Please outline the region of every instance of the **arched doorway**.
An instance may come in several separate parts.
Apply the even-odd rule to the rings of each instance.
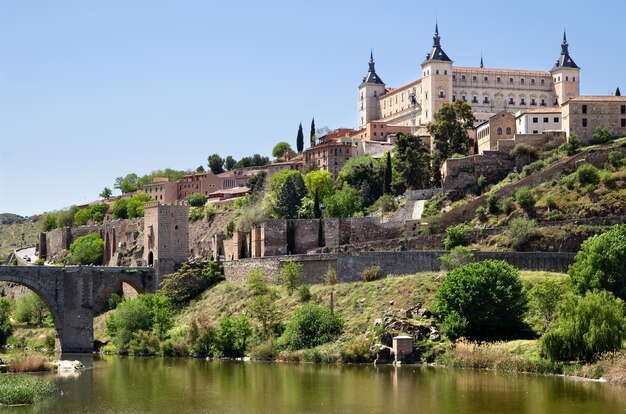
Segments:
[[[148,255],[147,265],[151,267],[153,266],[154,262],[154,255],[152,251],[150,251]]]

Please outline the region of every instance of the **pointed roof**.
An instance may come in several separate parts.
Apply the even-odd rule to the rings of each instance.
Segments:
[[[571,68],[579,68],[573,60],[569,54],[568,47],[568,43],[566,37],[566,33],[564,29],[563,40],[561,47],[561,54],[552,70],[564,67]]]
[[[480,66],[481,69],[484,68],[483,59],[483,57],[481,53]]]
[[[373,57],[373,51],[371,51],[370,56],[369,67],[367,75],[363,78],[363,80],[362,84],[379,84],[384,85],[384,83],[376,73],[375,70],[375,63]]]
[[[430,60],[447,61],[452,61],[443,50],[441,47],[440,38],[438,30],[438,25],[436,22],[435,33],[433,40],[433,46],[430,52],[427,54],[425,62]]]

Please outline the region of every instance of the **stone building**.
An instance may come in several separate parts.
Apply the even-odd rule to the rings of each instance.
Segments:
[[[177,200],[178,195],[177,188],[177,183],[170,181],[165,177],[154,177],[151,183],[144,185],[143,190],[148,195],[155,200],[165,203],[171,202]]]
[[[375,70],[375,62],[371,53],[368,72],[359,86],[358,108],[359,116],[359,129],[365,129],[367,124],[377,120],[388,125],[398,125],[416,127],[428,124],[443,103],[451,103],[458,99],[468,102],[471,106],[478,121],[483,121],[502,111],[515,112],[538,107],[557,107],[566,100],[579,96],[580,69],[574,62],[569,53],[567,40],[564,33],[560,56],[551,71],[485,68],[482,60],[479,68],[456,67],[443,49],[437,26],[436,25],[433,46],[421,66],[421,78],[410,82],[398,88],[388,88]]]
[[[354,139],[350,137],[353,130],[345,128],[341,128],[320,138],[318,142],[307,149],[303,153],[304,164],[309,168],[321,171],[329,171],[335,180],[338,174],[345,164],[347,160],[356,155],[356,143]]]
[[[476,127],[476,138],[478,141],[478,148],[480,155],[486,150],[494,150],[497,145],[497,141],[503,139],[512,139],[515,134],[515,116],[507,111],[501,111],[491,117],[486,121]]]
[[[593,139],[593,135],[597,127],[603,126],[608,128],[614,136],[626,136],[626,97],[618,96],[583,96],[573,98],[564,103],[562,107],[562,119],[563,129],[566,131],[568,139],[573,132],[583,144],[587,144]]]

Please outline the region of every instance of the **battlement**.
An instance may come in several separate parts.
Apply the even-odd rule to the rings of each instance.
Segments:
[[[163,203],[165,202],[154,201],[146,202],[144,206],[144,210],[149,208],[153,208],[161,206],[161,207],[182,206],[188,206],[188,204],[187,200],[175,200],[177,201],[167,202]]]

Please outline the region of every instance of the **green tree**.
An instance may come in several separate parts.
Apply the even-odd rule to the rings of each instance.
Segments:
[[[127,219],[128,217],[128,200],[126,199],[117,199],[113,207],[113,218],[118,219]]]
[[[312,118],[310,130],[310,146],[314,146],[316,142],[316,134],[315,123],[314,118]]]
[[[612,292],[617,298],[626,299],[626,224],[621,224],[613,227],[610,231],[591,237],[584,242],[575,257],[574,262],[570,267],[568,273],[573,283],[575,291],[580,294],[596,289],[603,289]]]
[[[278,297],[275,291],[269,288],[266,293],[254,296],[250,305],[249,308],[251,316],[261,324],[263,338],[266,339],[270,338],[279,324],[280,320],[280,313],[276,303]]]
[[[213,154],[208,157],[208,165],[210,169],[213,174],[219,174],[223,172],[224,172],[224,161],[219,154]]]
[[[432,307],[433,312],[443,321],[444,327],[457,329],[444,329],[444,333],[455,339],[462,334],[473,340],[494,339],[506,339],[517,333],[523,325],[522,319],[527,309],[527,298],[518,271],[503,261],[487,260],[480,262],[472,263],[455,269],[448,274],[435,294],[435,301]]]
[[[108,200],[112,195],[112,191],[110,188],[106,187],[104,187],[104,188],[100,194],[98,195],[102,198]]]
[[[324,212],[325,217],[334,218],[346,218],[351,217],[362,209],[361,198],[357,190],[347,185],[345,185],[341,190],[332,195],[325,198],[324,203],[325,207]]]
[[[304,181],[301,174],[293,174],[288,176],[276,195],[276,202],[275,213],[280,218],[292,219],[297,217],[300,208],[302,204],[302,200],[306,193]]]
[[[311,171],[304,176],[304,180],[308,197],[313,198],[317,190],[320,199],[322,200],[328,196],[334,194],[336,190],[332,176],[329,171]]]
[[[200,173],[201,174],[206,172],[206,171],[203,165],[199,165],[196,169],[195,171],[196,173]]]
[[[152,201],[151,197],[145,193],[139,193],[130,198],[127,203],[127,218],[136,218],[144,216],[144,206],[146,202]]]
[[[543,321],[543,326],[542,333],[546,332],[550,327],[562,298],[566,291],[565,285],[554,280],[548,280],[532,287],[532,288],[529,292],[529,302],[531,311],[539,315]]]
[[[363,207],[368,207],[374,203],[383,193],[384,187],[384,173],[385,167],[384,163],[374,159],[368,155],[350,158],[339,173],[338,179],[343,185],[347,184],[357,190],[361,198]]]
[[[70,250],[69,263],[76,265],[86,265],[88,264],[101,265],[102,263],[104,247],[104,241],[97,233],[94,233],[79,237],[70,245]]]
[[[598,169],[593,165],[588,163],[584,163],[577,168],[576,173],[577,178],[581,185],[593,184],[593,185],[597,184],[600,180],[600,175]]]
[[[28,324],[39,325],[43,324],[46,319],[50,314],[46,305],[40,297],[33,292],[31,292],[18,301],[14,313],[14,318],[19,322]]]
[[[558,361],[569,360],[584,360],[589,361],[601,353],[619,350],[626,335],[626,326],[624,316],[625,308],[622,300],[605,291],[586,292],[584,297],[570,295],[566,297],[560,305],[556,320],[541,341],[542,347],[550,359]]]
[[[272,151],[272,156],[276,158],[277,159],[281,159],[288,153],[289,153],[293,152],[290,146],[287,142],[278,142],[274,147]]]
[[[130,173],[123,177],[117,177],[114,184],[114,188],[118,189],[124,194],[130,193],[138,190],[139,186],[138,185],[138,181],[139,177],[134,173]]]
[[[45,213],[41,221],[41,227],[43,232],[47,232],[52,230],[58,227],[57,224],[57,219],[55,214],[51,213]]]
[[[84,225],[88,223],[90,219],[90,215],[88,209],[84,209],[82,210],[77,211],[74,217],[74,223],[76,226],[80,226]]]
[[[386,163],[384,181],[384,194],[391,194],[391,189],[393,178],[393,171],[391,157],[391,153],[387,151],[386,159]]]
[[[458,246],[466,246],[469,242],[467,232],[467,230],[464,225],[459,225],[455,226],[451,226],[446,229],[446,236],[444,240],[444,246],[447,250],[451,250]]]
[[[290,296],[294,291],[299,286],[302,272],[302,264],[293,260],[288,260],[283,263],[279,276],[279,279],[282,285],[286,287]]]
[[[440,172],[440,168],[443,161],[455,154],[469,155],[469,139],[467,130],[473,127],[474,119],[472,108],[469,104],[461,100],[456,100],[453,104],[445,103],[441,106],[438,112],[434,114],[434,119],[428,126],[428,130],[434,141],[433,160],[432,164],[433,172],[433,180],[435,185],[440,185],[441,179]]]
[[[2,297],[0,300],[0,347],[6,344],[8,337],[12,334],[11,313],[11,302],[6,298]]]
[[[187,200],[190,206],[195,207],[203,207],[207,201],[207,197],[201,193],[197,192],[189,195],[188,194]]]
[[[300,122],[298,129],[296,143],[296,145],[298,153],[302,153],[302,152],[304,148],[304,141],[303,134],[302,125]]]
[[[255,154],[252,156],[247,156],[242,158],[235,164],[233,168],[243,168],[257,166],[262,166],[266,165],[270,163],[269,157],[262,156],[259,154]]]
[[[521,187],[516,191],[515,195],[515,199],[518,205],[524,210],[528,213],[532,212],[534,208],[536,200],[534,198],[530,190],[526,187]]]
[[[567,154],[567,155],[571,156],[579,152],[579,151],[581,147],[581,143],[576,134],[574,133],[570,133],[569,138],[568,136],[567,142],[561,145],[560,149],[564,150]]]
[[[405,189],[420,189],[429,187],[431,174],[430,167],[430,157],[429,150],[423,143],[422,138],[412,135],[399,133],[396,146],[394,149],[395,153],[394,159],[395,167],[397,174],[394,187],[402,191]]]
[[[246,186],[250,188],[250,190],[252,197],[256,197],[260,195],[263,191],[265,187],[265,180],[267,176],[267,171],[261,171],[247,180]]]
[[[320,203],[320,201],[319,192],[317,188],[315,191],[314,198],[314,205],[313,210],[314,218],[318,218],[317,219],[321,218],[322,214]]]
[[[609,128],[605,126],[598,126],[595,130],[593,134],[593,139],[594,143],[601,144],[606,143],[612,140],[613,139],[613,135]]]
[[[233,169],[233,168],[237,163],[237,161],[230,155],[229,155],[225,158],[224,162],[224,166],[227,171],[229,171]]]
[[[310,348],[326,343],[332,340],[343,331],[343,323],[342,319],[333,313],[327,308],[312,304],[305,304],[297,308],[294,315],[287,323],[284,331],[278,342],[279,347],[291,350]]]
[[[217,335],[221,350],[224,356],[231,357],[242,357],[244,354],[247,347],[248,341],[252,334],[252,327],[248,319],[244,316],[233,317],[225,316],[220,320],[220,324],[217,331]]]

